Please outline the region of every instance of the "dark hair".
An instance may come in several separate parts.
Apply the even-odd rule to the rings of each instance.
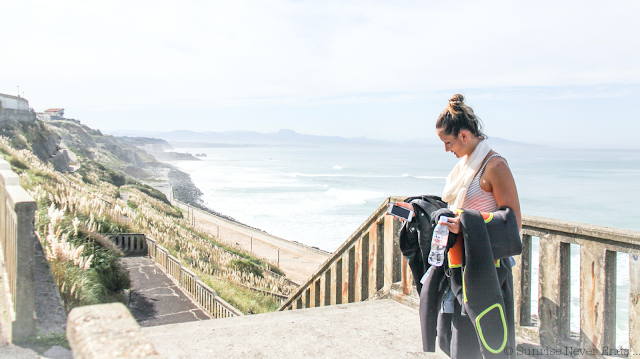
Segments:
[[[473,109],[464,103],[464,96],[460,94],[456,94],[450,98],[448,107],[441,113],[436,122],[436,129],[443,129],[446,135],[452,135],[457,137],[461,130],[466,129],[470,131],[474,135],[482,139],[486,138],[486,136],[482,131],[482,124],[480,119],[474,114]]]

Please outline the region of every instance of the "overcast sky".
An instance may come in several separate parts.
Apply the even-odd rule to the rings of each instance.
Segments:
[[[434,122],[452,94],[463,93],[485,123],[488,134],[518,141],[570,146],[639,148],[640,116],[637,110],[640,97],[640,1],[501,1],[330,1],[24,1],[1,0],[0,93],[16,94],[18,85],[37,112],[52,107],[63,107],[67,116],[106,131],[119,129],[219,131],[230,130],[253,130],[272,133],[283,127],[310,134],[389,139],[435,137]]]

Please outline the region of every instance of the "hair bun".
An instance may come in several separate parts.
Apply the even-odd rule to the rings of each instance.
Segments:
[[[459,110],[464,108],[465,106],[464,100],[464,96],[460,94],[455,94],[450,98],[449,103],[450,107],[454,110]]]

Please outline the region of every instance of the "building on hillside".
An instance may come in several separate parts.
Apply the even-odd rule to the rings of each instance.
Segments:
[[[37,113],[37,115],[38,119],[46,121],[53,120],[60,120],[64,119],[64,109],[60,108],[50,108],[41,113]]]
[[[32,109],[29,108],[29,103],[26,99],[19,96],[15,96],[4,94],[0,94],[0,123],[7,121],[35,121],[36,117]]]
[[[53,108],[43,111],[46,113],[50,114],[51,116],[55,116],[64,117],[64,109],[60,108]]]
[[[0,109],[8,109],[25,111],[29,111],[29,102],[24,98],[18,96],[14,96],[5,94],[0,94]]]

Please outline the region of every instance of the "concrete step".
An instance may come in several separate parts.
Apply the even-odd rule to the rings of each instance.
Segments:
[[[384,299],[364,302],[222,319],[141,328],[162,356],[168,358],[359,358],[449,358],[443,353],[423,353],[422,348],[418,311],[392,300]]]

